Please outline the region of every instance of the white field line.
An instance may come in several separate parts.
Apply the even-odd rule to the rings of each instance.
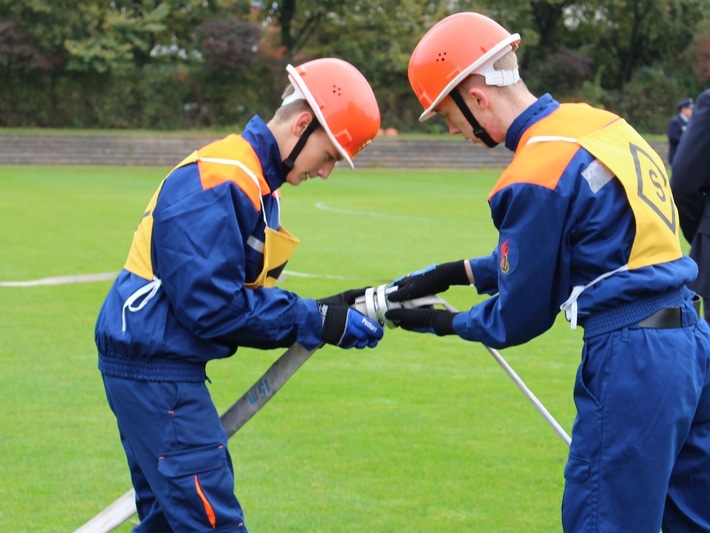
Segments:
[[[0,282],[0,287],[23,287],[48,286],[105,281],[113,281],[119,273],[111,272],[109,273],[103,273],[80,275],[73,275],[43,278],[35,280],[21,281],[6,281]],[[345,280],[357,280],[361,278],[324,274],[318,274],[304,273],[287,270],[283,273],[288,276],[307,278]]]
[[[0,282],[0,287],[21,287],[46,286],[104,281],[109,281],[115,279],[118,273],[112,272],[106,273],[79,275],[73,275],[53,277],[43,278],[35,280],[23,281],[10,281]]]
[[[362,216],[377,218],[383,218],[399,220],[431,221],[431,218],[406,215],[398,215],[386,213],[362,211],[338,208],[329,206],[322,202],[316,202],[316,208],[326,211],[344,214]]]
[[[285,276],[289,276],[305,278],[329,279],[342,280],[355,280],[360,278],[349,277],[343,276],[324,274],[314,274],[297,272],[288,270],[284,270],[283,273]]]

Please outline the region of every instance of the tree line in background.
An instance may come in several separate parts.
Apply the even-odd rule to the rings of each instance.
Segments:
[[[523,37],[519,54],[522,76],[535,95],[550,92],[560,101],[584,101],[616,111],[645,133],[662,133],[678,99],[696,95],[710,84],[710,0],[499,0],[493,3],[476,0],[291,0],[275,1],[237,0],[0,0],[0,127],[22,127],[178,129],[239,128],[255,113],[270,119],[286,83],[285,66],[324,56],[340,57],[356,65],[370,81],[380,103],[384,126],[406,131],[444,131],[443,120],[418,124],[420,107],[406,79],[410,52],[429,27],[449,13],[468,10],[483,12]]]

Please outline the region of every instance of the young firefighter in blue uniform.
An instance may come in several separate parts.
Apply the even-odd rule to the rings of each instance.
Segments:
[[[345,348],[374,347],[384,333],[378,324],[349,308],[358,291],[353,291],[315,302],[273,286],[298,241],[279,224],[280,188],[285,182],[294,186],[311,177],[327,179],[337,161],[344,160],[352,167],[352,158],[375,137],[381,124],[378,106],[368,82],[356,68],[340,59],[324,58],[287,68],[290,84],[281,107],[267,124],[255,115],[240,135],[231,135],[192,153],[165,178],[151,199],[135,233],[125,266],[107,295],[96,324],[95,336],[108,403],[115,415],[136,494],[136,504],[141,523],[133,531],[246,532],[242,510],[234,492],[234,474],[225,434],[205,383],[207,361],[231,356],[240,346],[264,349],[287,347],[296,342],[311,350],[325,342]]]
[[[409,80],[424,109],[422,120],[438,113],[447,121],[450,132],[491,147],[501,141],[516,154],[488,197],[493,221],[499,232],[498,245],[490,256],[439,264],[403,278],[389,300],[400,301],[444,291],[451,285],[473,283],[478,291],[492,297],[462,313],[430,309],[389,310],[385,316],[407,330],[458,336],[499,348],[525,343],[549,329],[562,306],[572,324],[584,327],[584,346],[574,392],[577,412],[565,474],[562,521],[565,532],[645,533],[710,531],[710,328],[698,317],[686,284],[697,276],[697,265],[680,251],[678,218],[662,160],[620,116],[581,104],[560,104],[548,94],[536,99],[520,79],[515,52],[520,40],[489,18],[475,13],[461,13],[445,18],[427,32],[413,52],[409,65]]]

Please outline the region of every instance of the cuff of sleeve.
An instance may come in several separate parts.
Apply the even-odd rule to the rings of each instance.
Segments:
[[[455,333],[460,336],[463,337],[462,333],[465,329],[466,325],[466,321],[465,312],[458,312],[453,318],[452,323],[452,327]]]
[[[474,279],[474,284],[479,294],[495,294],[498,290],[498,267],[496,254],[490,254],[492,255],[479,258],[470,259],[469,261]]]
[[[304,298],[300,298],[297,303],[298,309],[298,325],[297,342],[309,351],[317,348],[323,343],[322,336],[323,322],[315,300]]]

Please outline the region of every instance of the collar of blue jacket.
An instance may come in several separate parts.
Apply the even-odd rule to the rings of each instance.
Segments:
[[[282,158],[280,152],[277,141],[265,123],[258,115],[254,115],[247,124],[241,135],[254,149],[261,163],[265,178],[271,190],[274,191],[282,186],[286,177],[283,171],[281,163]]]

